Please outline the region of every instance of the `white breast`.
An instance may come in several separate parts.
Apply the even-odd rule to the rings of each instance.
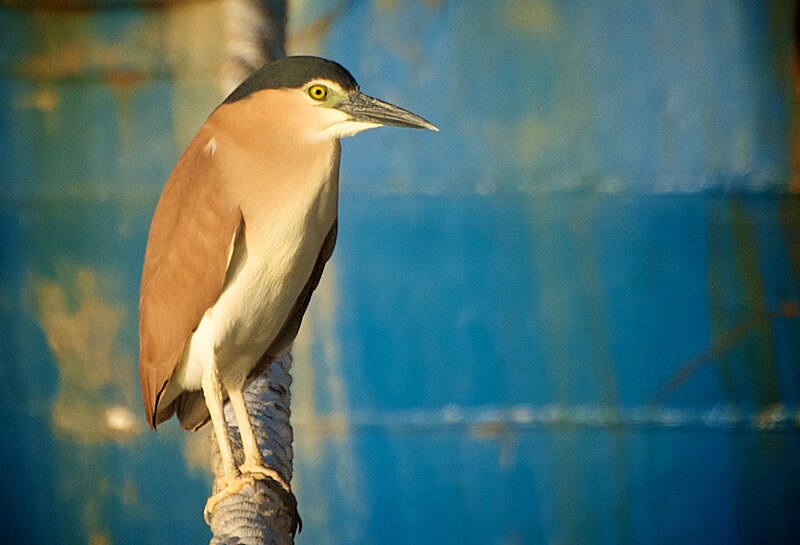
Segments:
[[[319,156],[317,163],[304,166],[305,172],[280,174],[311,181],[281,193],[279,206],[262,206],[248,201],[259,200],[258,195],[243,198],[247,200],[241,207],[244,219],[244,248],[237,245],[237,251],[232,254],[229,271],[233,270],[218,300],[206,313],[188,342],[181,361],[170,381],[164,396],[165,402],[182,390],[199,390],[203,375],[215,364],[223,382],[233,384],[244,380],[284,325],[317,260],[320,249],[337,215],[338,185],[338,151],[337,143],[328,156]],[[243,166],[241,175],[259,175],[258,171]],[[224,153],[223,145],[217,144],[215,154]],[[266,177],[261,184],[279,183]]]

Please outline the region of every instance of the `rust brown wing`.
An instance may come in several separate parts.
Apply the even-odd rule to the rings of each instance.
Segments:
[[[241,210],[226,199],[220,173],[213,156],[202,147],[209,138],[201,131],[190,144],[168,179],[157,206],[150,228],[141,280],[139,315],[140,329],[140,377],[146,418],[151,427],[156,428],[159,398],[178,364],[188,337],[197,326],[206,310],[216,301],[223,287],[233,237],[242,222]]]

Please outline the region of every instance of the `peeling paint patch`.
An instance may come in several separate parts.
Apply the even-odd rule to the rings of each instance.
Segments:
[[[539,117],[530,116],[521,120],[516,127],[514,148],[520,162],[528,166],[535,166],[539,156],[555,147],[564,145],[566,140],[562,132],[558,130],[559,126],[550,119]],[[501,130],[496,132],[502,139],[503,131]]]
[[[19,96],[15,102],[15,108],[23,110],[31,109],[40,111],[44,113],[52,113],[58,106],[60,101],[58,93],[52,87],[43,87],[29,93]]]
[[[112,440],[121,441],[140,433],[140,424],[135,416],[133,394],[136,390],[132,358],[116,349],[116,341],[127,316],[124,306],[108,302],[104,293],[108,286],[92,268],[81,266],[70,272],[68,282],[58,282],[42,279],[32,281],[39,320],[57,364],[60,378],[57,393],[51,409],[51,421],[56,435],[65,435],[77,441],[91,443]]]
[[[395,11],[398,6],[398,0],[375,0],[375,4],[378,9],[384,11]]]
[[[548,0],[509,0],[505,7],[505,17],[506,23],[512,30],[529,35],[541,37],[551,37],[556,34],[559,26],[554,5]]]
[[[15,97],[13,104],[14,109],[22,111],[36,111],[41,113],[45,129],[48,136],[56,134],[58,128],[61,123],[59,106],[61,105],[61,96],[56,87],[46,84],[40,84],[33,91],[22,93]]]

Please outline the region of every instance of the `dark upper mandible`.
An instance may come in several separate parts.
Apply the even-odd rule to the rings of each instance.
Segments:
[[[278,59],[257,70],[243,82],[225,99],[224,103],[231,103],[241,100],[258,91],[265,89],[294,88],[300,87],[314,79],[325,79],[338,83],[345,91],[358,90],[358,84],[350,73],[343,67],[336,62],[313,56],[291,56]]]

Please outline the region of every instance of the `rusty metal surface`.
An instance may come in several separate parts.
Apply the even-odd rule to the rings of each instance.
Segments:
[[[796,105],[791,2],[626,2],[295,1],[288,40],[292,52],[323,53],[349,66],[366,92],[417,110],[443,128],[437,136],[375,130],[343,145],[341,233],[336,253],[311,306],[295,351],[293,395],[296,457],[294,483],[305,528],[297,543],[361,544],[366,543],[794,543],[800,509],[800,267],[800,202],[795,195]],[[148,222],[158,193],[180,150],[221,96],[227,43],[222,1],[163,4],[103,4],[112,9],[0,7],[0,412],[0,459],[5,465],[0,538],[2,542],[119,544],[208,542],[201,515],[209,484],[206,436],[182,434],[173,424],[157,434],[143,432],[134,369],[138,278]]]

